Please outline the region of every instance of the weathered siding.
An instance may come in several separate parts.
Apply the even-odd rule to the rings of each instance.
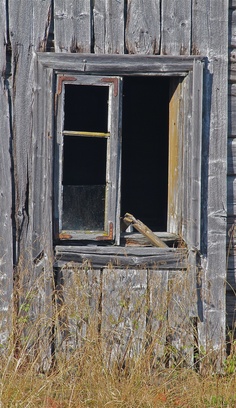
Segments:
[[[228,223],[230,228],[235,218],[235,139],[236,135],[234,81],[236,84],[235,51],[236,35],[234,25],[236,9],[235,0],[231,0],[229,9],[227,0],[218,0],[213,3],[206,0],[181,0],[177,3],[170,0],[98,0],[94,1],[58,0],[40,0],[32,2],[25,0],[19,2],[0,0],[0,112],[0,124],[2,139],[0,150],[0,175],[1,211],[4,216],[0,220],[0,264],[5,297],[0,305],[3,311],[11,306],[13,257],[17,265],[15,282],[18,290],[18,303],[23,305],[31,299],[30,315],[34,322],[42,311],[50,317],[52,272],[53,259],[52,252],[52,150],[53,124],[52,89],[47,90],[48,101],[43,105],[41,97],[44,91],[35,82],[36,70],[39,78],[42,73],[35,63],[34,51],[46,51],[50,26],[52,43],[51,48],[58,52],[65,53],[126,54],[194,55],[199,54],[207,57],[204,79],[203,122],[203,161],[202,170],[203,186],[199,185],[199,179],[193,180],[190,171],[188,177],[192,184],[191,191],[195,192],[202,188],[203,198],[201,220],[202,239],[200,246],[202,269],[201,295],[203,303],[198,330],[201,345],[218,351],[224,338],[225,318],[226,245],[226,217],[227,213],[226,190],[227,136],[228,14],[230,9],[230,46],[231,54],[229,108],[229,129],[228,152],[229,156],[228,179]],[[104,269],[104,309],[115,305],[112,289],[116,281],[124,272],[122,268],[110,274]],[[228,279],[231,286],[235,286],[234,252],[232,248],[228,262]],[[9,96],[6,86],[5,70],[6,62],[6,41],[11,59]],[[234,293],[230,288],[227,292],[228,306],[228,323],[232,322]],[[173,304],[187,304],[186,293],[180,291],[173,296]],[[147,271],[142,270],[138,279],[143,279],[137,285],[145,291],[148,287]],[[45,123],[32,116],[33,106],[36,100]],[[73,272],[64,272],[63,279],[68,288],[73,284]],[[109,320],[107,313],[102,313],[101,331],[107,332]],[[179,312],[173,306],[172,320],[176,316],[175,328],[179,325]],[[47,339],[44,344],[46,357],[50,359],[49,344]],[[158,279],[167,284],[165,272],[158,272]],[[125,278],[116,290],[121,292],[126,283]],[[185,214],[188,219],[194,215],[193,210]],[[153,293],[154,299],[156,288],[152,287],[149,294]],[[193,220],[187,219],[186,224],[193,225]],[[14,224],[14,239],[12,233],[12,219]],[[42,79],[45,89],[49,85]],[[194,339],[192,330],[188,338]],[[32,292],[37,299],[32,302]],[[119,311],[114,311],[114,320]],[[194,165],[200,167],[193,158]],[[196,272],[191,267],[192,275]],[[34,130],[39,129],[38,135]],[[173,341],[177,343],[176,336]]]
[[[204,321],[199,326],[201,339],[209,337],[211,343],[216,351],[220,340],[224,338],[225,324],[225,295],[226,261],[225,249],[226,245],[227,187],[226,183],[227,163],[227,95],[228,61],[227,47],[228,43],[228,1],[220,2],[217,5],[203,0],[194,0],[192,14],[193,18],[192,37],[195,51],[208,57],[208,70],[205,74],[205,78],[203,134],[203,168],[204,180],[203,191],[205,195],[202,211],[204,241],[202,247],[202,251],[207,260],[206,271],[203,281],[203,302],[204,306],[203,315]]]
[[[42,169],[46,170],[42,158],[46,161],[49,159],[41,147],[49,136],[41,134],[41,138],[33,134],[33,123],[32,110],[34,99],[37,95],[37,89],[34,82],[34,51],[45,51],[49,25],[51,0],[33,2],[23,1],[16,3],[10,0],[8,5],[9,19],[9,38],[11,49],[11,88],[13,155],[12,160],[14,171],[14,220],[16,236],[15,241],[15,258],[17,267],[15,280],[16,290],[16,302],[20,312],[19,324],[16,328],[23,342],[27,339],[29,349],[35,341],[35,335],[38,334],[43,356],[43,365],[48,365],[50,349],[44,333],[44,328],[49,318],[51,305],[50,282],[51,277],[49,265],[53,265],[50,250],[51,239],[49,214],[51,214],[49,201],[47,193],[51,195],[50,191],[45,194],[45,178],[50,176],[50,172],[44,175]],[[35,333],[32,333],[31,326],[22,330],[22,320],[35,322]],[[42,320],[38,319],[41,313]]]
[[[235,240],[236,232],[235,228],[236,214],[236,171],[236,73],[235,75],[236,66],[236,0],[230,0],[229,17],[229,77],[228,100],[228,121],[229,119],[228,128],[228,203],[227,207],[228,215],[228,219],[227,264],[228,268],[227,272],[226,301],[227,323],[227,327],[231,330],[235,331],[236,317],[236,266],[235,261],[236,257],[235,244]]]
[[[12,140],[10,130],[10,111],[9,100],[6,76],[5,77],[6,65],[7,21],[6,22],[7,14],[6,6],[4,2],[0,2],[0,90],[0,135],[1,139],[0,150],[0,204],[1,208],[0,223],[0,311],[0,344],[5,345],[12,327],[11,315],[13,296],[12,298],[13,288],[13,255],[12,218],[12,179],[11,166],[12,160],[11,156],[12,148]]]

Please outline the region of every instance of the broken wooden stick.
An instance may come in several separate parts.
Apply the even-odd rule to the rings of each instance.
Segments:
[[[135,218],[132,214],[128,213],[126,213],[123,218],[124,223],[127,225],[127,226],[131,224],[134,228],[146,237],[154,246],[164,248],[168,247],[162,240],[155,235],[151,229],[150,229],[143,223],[139,220]]]

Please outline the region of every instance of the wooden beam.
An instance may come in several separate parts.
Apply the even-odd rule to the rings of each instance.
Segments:
[[[127,266],[132,267],[148,267],[166,269],[184,269],[188,267],[187,252],[185,249],[164,248],[144,247],[146,248],[130,247],[102,246],[63,246],[55,246],[55,266],[62,266],[68,264],[66,263],[75,262],[81,264],[85,262],[91,262],[94,268],[104,267],[108,265],[113,265],[113,267],[123,267]]]

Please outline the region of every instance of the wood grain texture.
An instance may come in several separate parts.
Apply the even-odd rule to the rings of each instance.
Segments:
[[[65,54],[59,53],[38,53],[38,58],[45,67],[52,68],[56,70],[71,70],[84,73],[85,72],[93,74],[101,74],[101,72],[105,75],[109,74],[114,75],[154,74],[160,74],[172,76],[180,75],[181,76],[185,76],[193,67],[194,60],[204,60],[202,56],[175,56],[133,55],[109,55],[101,54],[97,55],[91,54],[73,54],[69,53]]]
[[[228,196],[228,204],[227,202],[228,217],[230,217],[235,216],[236,210],[236,203],[235,199],[236,189],[236,177],[235,175],[231,175],[227,177],[228,185],[228,192],[227,190]]]
[[[227,142],[227,118],[228,114],[227,107],[228,54],[227,50],[228,44],[228,1],[210,3],[203,0],[194,0],[192,14],[193,22],[192,37],[194,54],[205,54],[210,60],[204,77],[205,89],[203,105],[204,112],[203,133],[203,170],[206,182],[203,187],[203,194],[207,194],[207,202],[204,203],[202,224],[203,228],[203,252],[206,252],[208,266],[204,280],[202,294],[204,301],[204,318],[203,323],[199,325],[201,341],[205,337],[215,350],[223,348],[225,337],[225,294],[226,262],[225,252],[226,238],[227,182],[226,184]],[[221,363],[215,355],[216,365]],[[211,292],[206,288],[211,287]],[[202,345],[206,347],[206,343]]]
[[[229,138],[228,141],[228,175],[236,175],[236,139],[234,138]]]
[[[124,0],[115,1],[111,0],[95,0],[93,8],[93,14],[94,36],[94,52],[97,54],[124,54]]]
[[[229,136],[234,137],[232,136],[236,136],[236,84],[229,84],[229,95],[228,104],[229,102],[228,111],[228,128]]]
[[[70,52],[74,53],[79,52],[90,52],[91,48],[91,25],[92,27],[91,16],[90,1],[86,0],[75,1],[67,0],[54,0],[54,30],[55,52]]]
[[[149,295],[146,331],[147,333],[147,349],[151,357],[150,365],[153,367],[162,365],[163,366],[165,365],[166,349],[166,341],[168,330],[168,301],[169,297],[168,290],[168,279],[171,272],[159,270],[160,271],[152,270],[148,270],[148,291]]]
[[[182,201],[185,196],[180,189],[182,189],[182,181],[185,182],[182,178],[182,165],[183,161],[182,152],[183,146],[182,135],[184,134],[183,127],[183,121],[180,119],[181,103],[183,99],[182,94],[182,78],[176,78],[171,80],[170,89],[169,116],[169,147],[168,170],[168,217],[167,230],[176,234],[180,234],[181,230],[182,210]]]
[[[127,14],[125,34],[125,38],[126,48],[129,54],[159,54],[160,42],[160,28],[161,24],[160,17],[161,19],[160,10],[160,0],[128,0],[127,5]]]
[[[229,62],[229,83],[235,83],[236,81],[236,64],[233,62]],[[233,51],[232,51],[233,53],[235,52]],[[234,56],[233,57],[234,59]]]
[[[191,1],[179,0],[178,2],[174,2],[171,0],[162,0],[162,13],[161,17],[162,21],[161,34],[161,54],[166,55],[189,55],[191,46]]]
[[[236,9],[230,9],[229,12],[229,47],[235,47],[236,45],[236,27],[235,29],[236,21]]]
[[[78,266],[67,267],[56,271],[56,290],[55,294],[56,308],[56,326],[55,324],[56,334],[55,339],[56,355],[60,358],[69,358],[71,353],[78,348],[82,349],[87,343],[97,339],[98,333],[98,326],[100,319],[99,312],[100,290],[100,284],[101,274],[100,270],[95,271],[83,269]]]
[[[158,249],[149,247],[147,248],[128,247],[124,248],[112,246],[104,247],[89,246],[87,247],[83,246],[78,247],[74,246],[56,246],[55,249],[56,250],[55,254],[56,258],[55,262],[55,266],[61,266],[71,261],[83,264],[83,262],[88,261],[95,267],[104,267],[110,264],[114,267],[123,267],[128,266],[132,268],[136,266],[150,267],[161,269],[183,269],[187,267],[187,251],[183,249],[172,249],[170,248],[166,249],[160,248]]]
[[[189,272],[176,274],[172,279],[169,279],[168,286],[168,297],[169,301],[168,306],[168,321],[167,344],[168,362],[170,367],[177,364],[185,365],[190,367],[193,365],[194,343],[194,335],[193,337],[194,330],[190,314],[191,305],[194,295],[191,290],[192,289],[189,285]]]
[[[125,361],[133,358],[137,358],[144,350],[146,319],[146,302],[147,280],[147,272],[146,270],[118,269],[120,270],[105,269],[103,274],[102,318],[101,336],[108,359],[108,364],[115,361],[121,370],[124,365]]]
[[[201,172],[202,168],[201,164],[202,158],[202,117],[203,111],[202,107],[203,101],[203,70],[204,66],[201,62],[197,61],[194,64],[193,78],[192,83],[192,112],[191,131],[190,136],[192,140],[188,143],[191,147],[191,151],[188,152],[189,158],[188,167],[190,174],[188,189],[189,189],[189,199],[191,196],[191,201],[188,202],[189,211],[188,218],[189,227],[188,236],[190,245],[199,250],[201,245],[200,224],[201,226]]]
[[[10,115],[8,103],[8,95],[7,84],[5,80],[6,58],[6,45],[7,41],[6,24],[7,11],[5,1],[1,1],[0,4],[0,132],[1,136],[0,153],[0,237],[0,321],[0,343],[4,348],[7,344],[12,328],[12,307],[13,285],[13,251],[12,244],[13,240],[12,233],[12,186],[11,159],[10,155],[11,147],[10,122]]]
[[[26,1],[17,2],[9,1],[9,27],[12,52],[12,92],[11,96],[12,102],[13,157],[15,196],[16,249],[17,279],[19,303],[18,307],[22,310],[21,305],[30,304],[27,320],[30,324],[24,329],[24,336],[30,337],[32,322],[36,322],[42,310],[47,310],[46,317],[50,319],[51,298],[48,294],[48,280],[52,278],[49,265],[51,261],[48,249],[44,246],[45,240],[40,233],[45,227],[43,213],[41,219],[43,223],[38,232],[40,243],[36,245],[41,248],[36,254],[36,259],[32,260],[34,256],[33,249],[35,237],[33,232],[35,221],[34,205],[41,197],[39,187],[35,181],[34,167],[35,159],[34,155],[33,126],[33,108],[37,86],[34,81],[34,70],[35,66],[34,51],[45,49],[46,45],[50,14],[51,0],[41,0],[30,4]],[[41,337],[37,345],[41,343],[43,352],[40,358],[43,366],[50,353],[49,342],[49,336]],[[28,302],[27,294],[32,292],[32,287],[37,292],[43,293],[40,304],[35,296]],[[39,139],[44,135],[40,134]],[[47,343],[47,353],[45,349]]]

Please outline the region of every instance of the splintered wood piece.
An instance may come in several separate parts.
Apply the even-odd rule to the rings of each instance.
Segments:
[[[136,219],[132,214],[128,213],[126,213],[123,218],[124,223],[128,225],[130,225],[130,224],[138,231],[146,237],[154,246],[164,248],[169,247],[159,238],[143,223],[139,220]]]

